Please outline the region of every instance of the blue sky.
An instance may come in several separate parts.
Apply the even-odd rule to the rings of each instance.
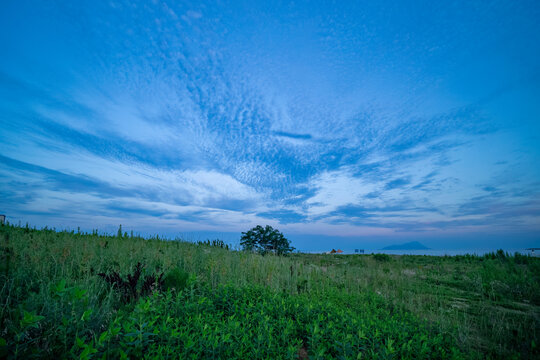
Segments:
[[[7,1],[0,4],[0,210],[12,221],[37,225],[114,231],[118,225],[146,234],[154,233],[191,238],[219,236],[235,243],[242,232],[258,224],[277,226],[300,249],[381,247],[389,244],[418,240],[433,248],[519,247],[540,245],[540,6],[537,1],[389,2],[377,1],[259,2],[99,1],[89,2]]]

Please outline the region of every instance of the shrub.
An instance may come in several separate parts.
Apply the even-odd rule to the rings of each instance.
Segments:
[[[178,291],[184,289],[187,285],[189,277],[188,273],[178,268],[174,268],[166,274],[163,280],[164,289],[168,290],[170,289],[174,289]]]
[[[515,263],[518,264],[529,264],[530,256],[521,254],[519,252],[515,252],[514,259]]]
[[[374,254],[373,256],[376,261],[383,262],[387,262],[391,259],[389,255],[382,253],[376,253],[378,254]]]
[[[101,273],[97,274],[113,287],[116,291],[120,293],[123,302],[127,303],[133,300],[137,300],[141,296],[147,295],[153,292],[154,290],[161,291],[163,287],[163,274],[157,275],[151,274],[145,276],[140,289],[138,289],[138,285],[142,272],[142,266],[140,262],[136,264],[133,274],[127,274],[127,280],[122,279],[119,273],[114,271],[109,274]]]

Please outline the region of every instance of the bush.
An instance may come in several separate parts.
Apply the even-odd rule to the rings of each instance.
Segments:
[[[133,300],[137,300],[139,297],[147,295],[155,291],[161,291],[163,287],[163,274],[150,274],[145,276],[141,286],[139,285],[143,268],[142,264],[138,262],[134,269],[133,274],[128,274],[126,280],[123,279],[118,272],[114,271],[108,274],[104,273],[97,274],[115,289],[120,294],[123,302],[127,303]]]
[[[514,259],[515,263],[518,264],[529,264],[530,262],[530,256],[521,254],[519,252],[515,252]]]
[[[376,253],[378,254],[374,254],[373,256],[376,261],[383,262],[387,262],[391,259],[389,255],[381,253]]]
[[[164,289],[168,290],[170,289],[174,289],[178,291],[184,289],[187,285],[189,277],[188,273],[178,268],[174,268],[166,274],[163,281],[164,285]]]

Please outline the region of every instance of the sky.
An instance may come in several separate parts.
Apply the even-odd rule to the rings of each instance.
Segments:
[[[118,226],[143,234],[160,234],[192,240],[219,237],[237,244],[242,233],[259,224],[276,227],[301,251],[379,247],[416,240],[432,248],[513,248],[540,246],[540,3],[536,1],[388,1],[219,1],[215,2],[147,1],[43,1],[5,0],[0,3],[0,208],[10,222],[51,227],[115,232]]]

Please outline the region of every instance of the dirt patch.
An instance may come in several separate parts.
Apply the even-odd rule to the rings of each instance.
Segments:
[[[403,275],[410,276],[414,276],[416,275],[416,271],[412,269],[404,269],[402,272]]]
[[[461,309],[465,309],[469,307],[468,300],[466,299],[461,298],[457,297],[454,297],[452,303],[449,305],[453,308]]]
[[[298,358],[302,360],[309,360],[309,358],[307,350],[304,345],[302,347],[298,349]]]

